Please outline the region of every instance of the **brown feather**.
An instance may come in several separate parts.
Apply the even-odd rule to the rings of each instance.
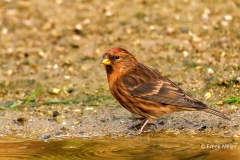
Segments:
[[[232,120],[231,119],[228,115],[216,110],[209,108],[203,109],[204,112],[211,113],[212,114],[220,117],[228,120]]]
[[[112,48],[107,51],[102,57],[111,61],[111,65],[105,65],[105,67],[107,74],[110,91],[117,101],[125,108],[133,114],[137,114],[141,116],[146,118],[151,121],[170,113],[187,110],[189,111],[200,110],[204,111],[229,120],[230,118],[225,114],[215,110],[211,109],[205,104],[189,96],[179,87],[174,83],[165,77],[161,75],[158,71],[152,69],[138,62],[133,55],[132,55],[127,51],[121,48]],[[140,133],[146,124],[145,122],[140,131]]]

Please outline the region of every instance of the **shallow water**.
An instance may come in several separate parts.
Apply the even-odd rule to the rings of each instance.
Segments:
[[[172,136],[159,134],[152,134],[148,134],[134,137],[124,138],[112,138],[106,137],[102,138],[80,139],[51,140],[50,142],[34,141],[27,140],[8,137],[0,137],[0,159],[72,159],[142,159],[212,159],[237,159],[240,155],[240,140],[231,138],[209,137],[193,137],[180,135],[176,136]]]

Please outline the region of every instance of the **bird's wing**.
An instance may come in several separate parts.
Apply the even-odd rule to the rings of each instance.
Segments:
[[[129,74],[124,76],[122,80],[123,83],[128,93],[132,96],[137,97],[148,100],[164,104],[173,105],[184,107],[188,110],[188,107],[198,109],[207,107],[205,104],[189,96],[179,87],[171,81],[164,77],[160,75],[161,74],[155,71],[151,70],[150,69],[149,73],[156,74],[158,74],[158,79],[156,75],[155,75],[153,80],[151,78],[147,81],[143,81],[144,77],[141,73]]]

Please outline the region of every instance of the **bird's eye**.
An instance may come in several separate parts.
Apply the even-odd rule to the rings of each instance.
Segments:
[[[115,59],[119,59],[120,57],[119,56],[115,56]]]

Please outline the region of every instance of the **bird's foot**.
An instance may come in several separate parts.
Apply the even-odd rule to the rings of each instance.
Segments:
[[[149,120],[148,119],[144,119],[143,121],[132,126],[131,128],[135,128],[139,129],[138,134],[141,134],[143,132],[149,132],[151,128],[152,124],[156,129],[157,127],[158,126],[154,123],[149,122]]]

